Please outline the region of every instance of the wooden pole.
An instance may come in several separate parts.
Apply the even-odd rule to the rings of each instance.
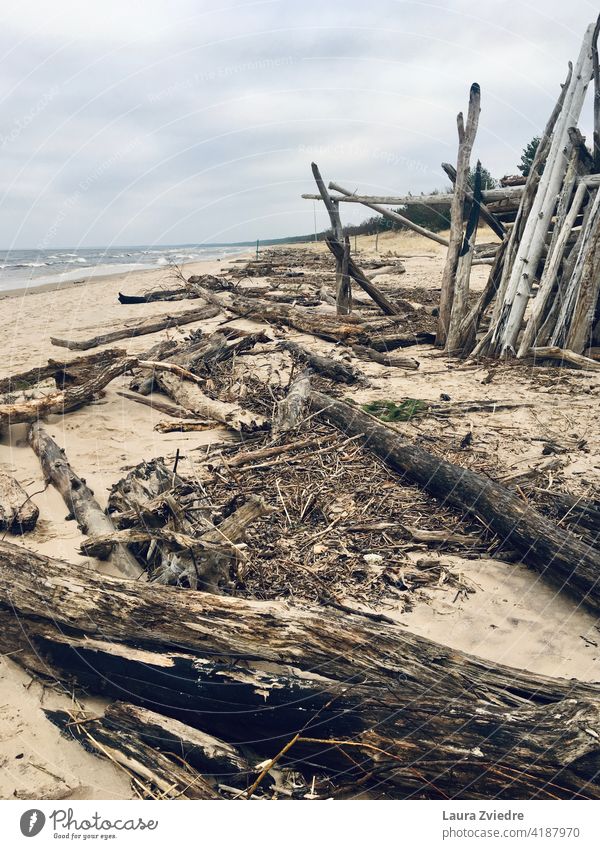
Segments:
[[[527,304],[531,295],[533,280],[546,243],[546,238],[568,163],[565,153],[567,146],[569,128],[577,124],[592,72],[592,39],[595,25],[590,25],[586,31],[577,63],[574,70],[561,112],[557,120],[543,174],[540,179],[536,194],[527,220],[507,285],[505,298],[491,340],[492,354],[516,353],[516,346]]]
[[[503,239],[507,232],[505,226],[491,213],[486,205],[482,200],[479,205],[481,218],[485,221],[499,238]],[[449,163],[442,163],[442,168],[454,185],[456,181],[456,168]],[[465,195],[466,200],[473,202],[473,193],[466,190]],[[483,191],[480,196],[483,197]]]
[[[414,223],[404,216],[395,211],[389,210],[382,206],[373,203],[369,203],[362,201],[363,205],[377,212],[386,218],[393,221],[442,245],[448,246],[448,240],[441,236],[423,227]],[[347,198],[355,196],[351,191],[334,182],[329,182],[329,188],[340,193]]]
[[[352,309],[352,299],[350,278],[349,274],[350,246],[349,237],[346,236],[344,242],[344,251],[340,266],[340,272],[337,281],[336,304],[336,310],[338,315],[345,315],[351,313]]]
[[[465,127],[462,112],[457,117],[457,122],[459,141],[455,190],[452,196],[450,238],[442,277],[439,314],[435,345],[442,347],[446,344],[454,296],[456,271],[463,238],[463,211],[468,178],[470,157],[477,130],[480,110],[480,86],[473,82],[470,92],[467,122]]]

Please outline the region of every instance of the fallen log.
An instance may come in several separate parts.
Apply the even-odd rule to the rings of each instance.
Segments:
[[[103,511],[83,479],[79,477],[70,465],[63,451],[39,424],[35,424],[30,428],[28,439],[32,448],[39,458],[46,482],[53,484],[61,495],[69,510],[69,516],[74,518],[83,534],[89,536],[114,532],[114,527],[110,519]],[[106,551],[105,557],[110,556],[110,562],[126,577],[138,579],[144,570],[125,546],[118,544]]]
[[[176,760],[146,742],[139,732],[139,728],[131,727],[119,722],[118,717],[108,715],[104,717],[78,720],[70,713],[59,710],[44,710],[47,718],[67,735],[78,741],[89,751],[115,762],[135,780],[136,775],[142,782],[142,787],[149,783],[146,798],[157,798],[156,791],[161,799],[180,799],[203,800],[221,798],[214,787],[196,770],[180,758]]]
[[[330,423],[349,436],[359,436],[366,449],[374,453],[396,472],[406,476],[446,504],[480,520],[498,535],[503,545],[518,551],[524,562],[595,610],[600,610],[600,552],[582,543],[577,537],[552,523],[512,491],[482,475],[449,462],[412,443],[397,432],[377,422],[373,418],[351,406],[324,394],[311,391],[311,406],[321,419]]]
[[[154,290],[142,295],[129,295],[119,292],[118,299],[121,304],[135,304],[148,303],[158,301],[174,301],[188,299],[192,299],[198,296],[194,292],[186,287],[180,287],[176,289]]]
[[[19,483],[11,476],[0,470],[0,531],[15,534],[23,534],[35,528],[39,514],[39,510]]]
[[[292,384],[285,398],[278,402],[274,413],[272,430],[274,436],[296,429],[306,417],[308,407],[310,391],[310,378],[308,372],[303,372]]]
[[[149,334],[195,322],[215,317],[219,311],[213,306],[205,304],[192,310],[175,314],[158,316],[103,334],[84,340],[67,340],[51,337],[51,343],[56,346],[65,347],[71,350],[84,350],[111,343],[118,340],[129,339]]]
[[[594,371],[600,370],[600,362],[568,349],[565,349],[554,346],[538,347],[530,348],[525,359],[530,359],[535,361],[544,360],[550,360],[555,361],[562,365],[566,363],[576,368]]]
[[[72,680],[89,690],[150,708],[234,744],[243,742],[271,758],[286,744],[294,743],[287,756],[297,770],[314,774],[315,764],[348,781],[371,774],[374,781],[394,789],[396,796],[475,798],[600,798],[597,764],[600,753],[600,686],[546,677],[490,663],[414,635],[394,625],[323,607],[294,608],[280,602],[257,602],[114,579],[0,541],[0,608],[3,612],[0,651],[16,651],[16,661],[43,674]]]
[[[358,373],[349,366],[337,359],[320,355],[310,350],[299,344],[289,341],[284,341],[278,344],[278,348],[288,351],[294,358],[294,359],[306,364],[311,370],[335,382],[350,384],[356,383],[360,376],[360,373]]]
[[[69,387],[62,391],[29,401],[14,403],[0,404],[0,427],[13,425],[19,423],[31,423],[51,414],[63,414],[79,408],[91,402],[102,390],[109,383],[116,377],[133,368],[137,361],[133,356],[116,360],[100,370],[85,383]]]
[[[62,389],[68,384],[80,383],[85,382],[94,376],[99,368],[103,368],[112,362],[126,357],[126,350],[115,348],[80,357],[76,357],[68,362],[49,358],[46,366],[41,366],[4,378],[0,380],[0,394],[6,394],[20,391],[29,390],[41,382],[53,377],[58,388]]]
[[[419,361],[409,357],[405,357],[401,355],[391,355],[378,352],[371,348],[361,345],[352,345],[351,347],[356,356],[362,359],[370,360],[387,367],[396,367],[414,370],[418,369],[420,365]]]
[[[198,417],[221,423],[232,429],[242,433],[250,433],[268,428],[268,421],[265,417],[245,409],[237,404],[214,399],[205,394],[198,385],[169,371],[163,371],[155,375],[159,387],[176,403]]]

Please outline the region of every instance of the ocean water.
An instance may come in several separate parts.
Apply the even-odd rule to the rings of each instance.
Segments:
[[[81,280],[91,277],[123,272],[164,267],[167,272],[171,264],[179,265],[200,260],[223,259],[247,251],[247,247],[233,246],[182,245],[178,246],[146,246],[95,248],[74,248],[39,250],[10,250],[0,251],[0,291],[35,286],[46,283]]]

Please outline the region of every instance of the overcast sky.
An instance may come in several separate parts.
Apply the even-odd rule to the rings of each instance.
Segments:
[[[566,74],[568,59],[576,60],[584,30],[598,12],[597,4],[581,0],[442,0],[436,3],[389,0],[265,0],[235,3],[222,0],[104,0],[96,3],[65,0],[3,0],[0,10],[0,248],[196,243],[275,237],[313,231],[313,202],[300,200],[300,193],[313,190],[310,161],[317,161],[325,178],[368,192],[403,194],[446,185],[439,163],[456,159],[456,113],[466,109],[470,83],[478,81],[482,90],[482,109],[475,153],[494,174],[515,173],[523,145],[543,128]],[[369,212],[348,204],[342,208],[345,222],[362,220]],[[591,136],[589,98],[581,128]],[[318,204],[317,226],[324,229],[328,220]]]

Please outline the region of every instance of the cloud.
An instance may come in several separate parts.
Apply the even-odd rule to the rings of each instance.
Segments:
[[[585,27],[597,12],[584,0],[525,3],[512,0],[409,2],[402,0],[349,0],[343,6],[310,0],[215,1],[210,9],[189,0],[140,0],[94,4],[27,0],[5,3],[0,14],[0,52],[4,74],[0,88],[0,222],[6,246],[172,243],[273,237],[313,230],[313,205],[300,199],[301,192],[312,191],[310,160],[317,159],[326,178],[368,191],[403,193],[446,185],[439,163],[456,157],[456,113],[466,108],[469,84],[476,79],[482,86],[482,111],[475,153],[496,176],[515,171],[523,145],[542,130],[566,74],[567,60],[576,58]],[[348,204],[343,210],[346,221],[358,221],[369,212]],[[591,134],[591,106],[587,102],[581,128]],[[320,226],[327,222],[322,210],[318,210]]]

